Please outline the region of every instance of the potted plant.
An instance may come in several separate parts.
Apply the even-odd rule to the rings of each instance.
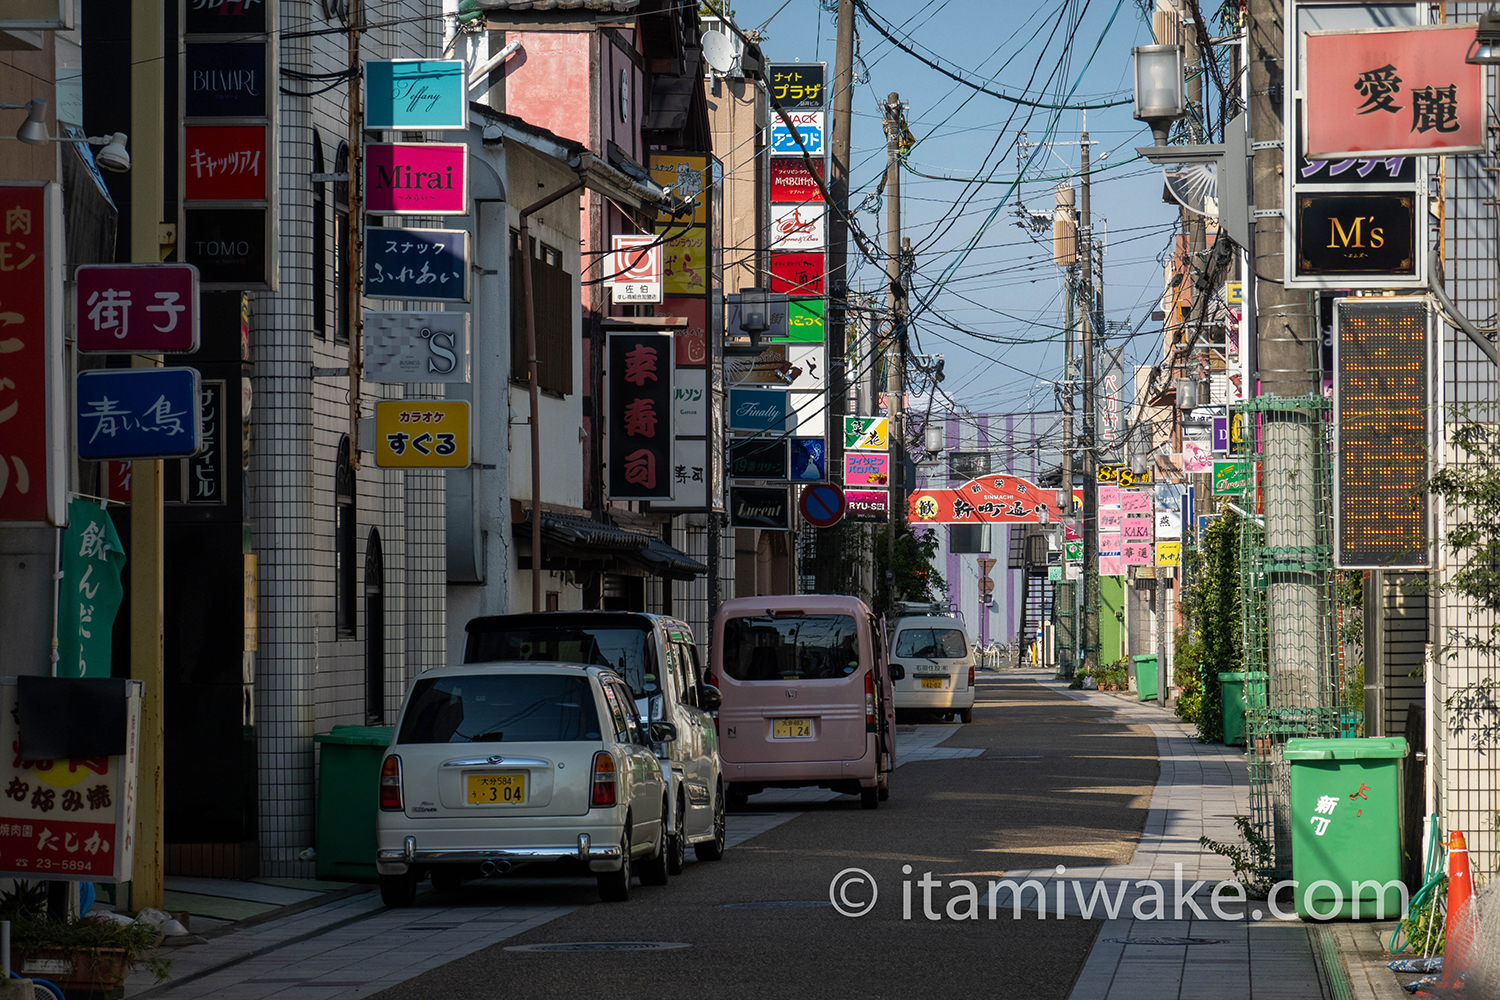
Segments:
[[[18,880],[12,889],[0,893],[0,918],[11,922],[11,966],[23,976],[34,975],[53,981],[70,995],[119,991],[134,964],[142,961],[159,982],[165,979],[171,964],[156,951],[162,937],[155,927],[140,923],[118,923],[102,916],[86,916],[63,921],[51,920],[45,915],[46,887]]]

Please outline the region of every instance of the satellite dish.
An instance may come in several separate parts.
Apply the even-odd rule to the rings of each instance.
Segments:
[[[703,53],[705,60],[713,70],[721,74],[729,72],[734,64],[736,55],[733,44],[728,35],[717,31],[708,31],[703,34],[701,40]]]
[[[1213,218],[1219,218],[1218,175],[1218,164],[1214,162],[1199,162],[1162,167],[1167,192],[1178,202],[1193,213]]]

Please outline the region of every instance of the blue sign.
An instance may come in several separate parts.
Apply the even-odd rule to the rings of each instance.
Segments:
[[[801,155],[805,146],[807,154],[818,156],[824,154],[824,111],[787,111],[790,126],[777,115],[772,120],[770,137],[771,153]],[[801,146],[797,142],[798,136],[801,140]],[[795,135],[791,127],[796,129]]]
[[[461,230],[411,229],[367,227],[364,262],[364,285],[366,294],[380,298],[421,299],[461,302],[469,302],[469,233]]]
[[[194,367],[92,370],[77,375],[78,458],[86,460],[175,458],[193,456],[202,447],[202,411],[199,373]]]
[[[826,441],[820,438],[792,438],[790,444],[791,451],[790,472],[791,480],[797,482],[818,482],[827,480],[826,461]]]
[[[458,60],[397,59],[365,62],[366,97],[365,128],[371,130],[413,129],[418,130],[467,129],[466,75],[465,62]]]
[[[790,407],[788,390],[730,388],[729,393],[728,424],[730,429],[737,431],[783,431],[794,428],[796,418]]]

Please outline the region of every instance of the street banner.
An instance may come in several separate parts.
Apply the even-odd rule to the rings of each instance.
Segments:
[[[367,227],[364,249],[364,291],[371,297],[466,302],[470,299],[470,233],[462,230]]]
[[[710,406],[707,384],[707,372],[703,369],[686,369],[678,368],[675,373],[673,397],[673,410],[672,427],[675,437],[680,440],[689,437],[707,437],[708,417]]]
[[[110,677],[113,623],[125,595],[120,576],[127,557],[110,516],[101,504],[74,497],[69,504],[69,524],[63,535],[57,626],[59,659],[56,665],[56,677]]]
[[[729,442],[729,475],[732,480],[763,480],[779,481],[788,479],[788,447],[785,439],[757,437],[749,439]]]
[[[433,469],[466,468],[470,462],[470,411],[468,402],[445,400],[415,400],[411,401],[376,401],[375,406],[375,465],[380,468],[408,468]]]
[[[1169,539],[1182,539],[1182,508],[1185,489],[1181,484],[1161,483],[1156,486],[1155,507],[1155,536],[1158,540]]]
[[[1123,540],[1121,558],[1124,566],[1153,566],[1153,544],[1149,541],[1135,541]]]
[[[955,489],[921,489],[913,491],[908,500],[908,520],[913,523],[933,524],[942,523],[1042,523],[1049,519],[1056,493],[1042,489],[1024,478],[1007,475],[996,475],[974,479]]]
[[[707,231],[703,226],[685,227],[679,224],[658,223],[656,233],[661,238],[663,294],[667,296],[703,296],[707,294],[709,266]]]
[[[787,337],[789,341],[808,343],[823,343],[825,339],[825,314],[826,298],[794,298],[790,300]]]
[[[1144,489],[1122,489],[1114,492],[1114,499],[1110,502],[1118,504],[1122,513],[1126,515],[1150,515],[1152,511],[1153,498],[1152,493]],[[1100,487],[1100,503],[1104,504],[1105,488]]]

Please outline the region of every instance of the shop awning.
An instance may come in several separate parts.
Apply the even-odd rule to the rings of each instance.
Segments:
[[[709,567],[650,534],[630,530],[585,516],[543,510],[541,514],[541,527],[543,542],[543,565],[548,568],[608,572],[643,571],[648,574],[681,580],[691,580],[708,572]],[[519,541],[530,541],[530,513],[528,509],[513,521],[513,533]]]

